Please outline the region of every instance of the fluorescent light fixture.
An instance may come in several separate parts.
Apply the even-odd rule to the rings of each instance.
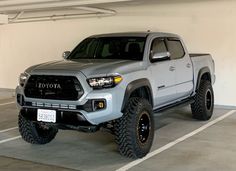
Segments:
[[[0,14],[0,24],[8,24],[8,15],[6,15]]]

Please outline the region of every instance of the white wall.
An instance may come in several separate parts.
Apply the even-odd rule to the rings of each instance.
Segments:
[[[236,106],[236,94],[235,81],[236,69],[235,67],[236,59],[236,1],[211,1],[172,3],[163,3],[159,4],[133,7],[123,7],[117,8],[118,15],[114,17],[104,18],[71,20],[64,21],[48,22],[28,23],[5,25],[0,25],[0,88],[13,88],[17,85],[18,75],[27,67],[31,65],[51,60],[61,59],[61,55],[64,50],[70,50],[80,41],[88,35],[99,33],[131,31],[147,31],[145,30],[172,32],[179,34],[183,37],[188,47],[190,52],[208,52],[212,54],[216,63],[216,69],[217,81],[214,87],[217,104],[228,105],[232,105]]]

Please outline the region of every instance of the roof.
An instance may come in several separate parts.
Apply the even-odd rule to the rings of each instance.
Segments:
[[[96,37],[94,38],[103,37],[147,37],[149,35],[159,35],[165,37],[171,37],[169,36],[173,37],[171,36],[176,37],[178,37],[178,35],[170,33],[156,32],[121,32],[119,33],[113,33],[101,34],[90,36],[91,37]]]

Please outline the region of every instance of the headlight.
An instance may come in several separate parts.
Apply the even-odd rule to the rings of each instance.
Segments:
[[[21,73],[19,79],[19,84],[22,88],[24,86],[27,79],[28,79],[29,75],[28,73]]]
[[[122,81],[122,77],[120,76],[110,76],[106,77],[103,77],[91,78],[87,80],[89,85],[93,88],[96,89],[106,88],[110,88],[114,87],[120,83]]]

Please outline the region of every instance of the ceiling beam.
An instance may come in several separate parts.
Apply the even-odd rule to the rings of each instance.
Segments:
[[[61,0],[33,0],[35,1],[29,0],[2,0],[4,1],[0,1],[0,7],[3,6],[9,6],[18,5],[22,5],[32,3],[30,4],[35,3],[41,3],[56,2]]]

